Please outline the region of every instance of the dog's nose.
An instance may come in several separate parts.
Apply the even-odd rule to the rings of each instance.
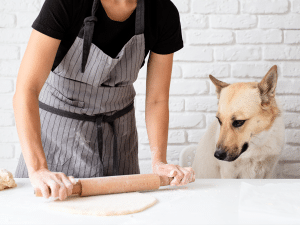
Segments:
[[[226,158],[227,154],[226,152],[222,150],[218,150],[217,152],[216,150],[214,155],[217,159],[221,160],[224,160]]]

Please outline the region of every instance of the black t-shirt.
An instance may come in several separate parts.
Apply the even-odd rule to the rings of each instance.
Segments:
[[[61,40],[53,65],[52,71],[57,67],[67,53],[79,33],[81,27],[85,18],[91,15],[93,0],[45,0],[43,5],[39,14],[32,24],[32,28],[48,36]],[[178,10],[170,0],[145,0],[145,58],[150,51],[160,54],[170,54],[182,48],[183,44],[179,14]],[[135,34],[135,19],[136,9],[128,19],[123,22],[113,21],[107,15],[102,5],[100,0],[99,8],[96,13],[98,20],[95,24],[92,42],[99,48],[108,55],[114,58],[122,48]]]

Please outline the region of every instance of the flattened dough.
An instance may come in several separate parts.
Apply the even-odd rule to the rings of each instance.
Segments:
[[[133,192],[129,193],[125,193],[104,195],[81,197],[73,195],[69,197],[64,201],[56,200],[48,203],[49,209],[68,213],[85,215],[104,216],[123,215],[135,213],[142,211],[154,205],[157,201],[154,197],[148,194],[144,194],[137,192]]]
[[[12,173],[8,171],[5,169],[0,169],[0,191],[1,191],[7,188],[12,188],[17,186],[17,183],[16,185],[14,178],[13,180],[13,176]]]

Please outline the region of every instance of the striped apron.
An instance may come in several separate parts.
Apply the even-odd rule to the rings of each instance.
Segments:
[[[118,175],[136,174],[140,173],[138,159],[138,139],[135,116],[134,103],[135,92],[133,84],[144,61],[145,49],[144,26],[144,0],[138,0],[136,11],[135,34],[123,47],[115,58],[109,56],[92,43],[94,24],[98,21],[95,15],[101,0],[94,0],[92,8],[92,15],[85,18],[79,33],[71,47],[59,65],[49,75],[41,90],[39,97],[39,109],[41,125],[41,139],[49,170],[53,172],[62,172],[69,176],[73,176],[77,178],[83,178]],[[28,178],[28,171],[22,153],[15,173],[15,178]]]

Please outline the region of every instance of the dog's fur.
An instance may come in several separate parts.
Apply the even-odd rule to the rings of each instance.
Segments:
[[[210,75],[210,78],[216,87],[217,98],[219,99],[217,116],[221,122],[216,118],[201,139],[197,147],[195,157],[192,166],[196,174],[196,178],[264,178],[274,178],[273,171],[279,159],[285,141],[284,130],[285,128],[283,119],[282,110],[275,98],[275,90],[277,82],[277,66],[273,66],[265,76],[261,82],[244,82],[228,84],[217,79]],[[239,127],[234,127],[238,122],[232,123],[236,120],[246,120],[243,125]],[[221,160],[216,157],[216,152],[221,152],[227,157]]]

